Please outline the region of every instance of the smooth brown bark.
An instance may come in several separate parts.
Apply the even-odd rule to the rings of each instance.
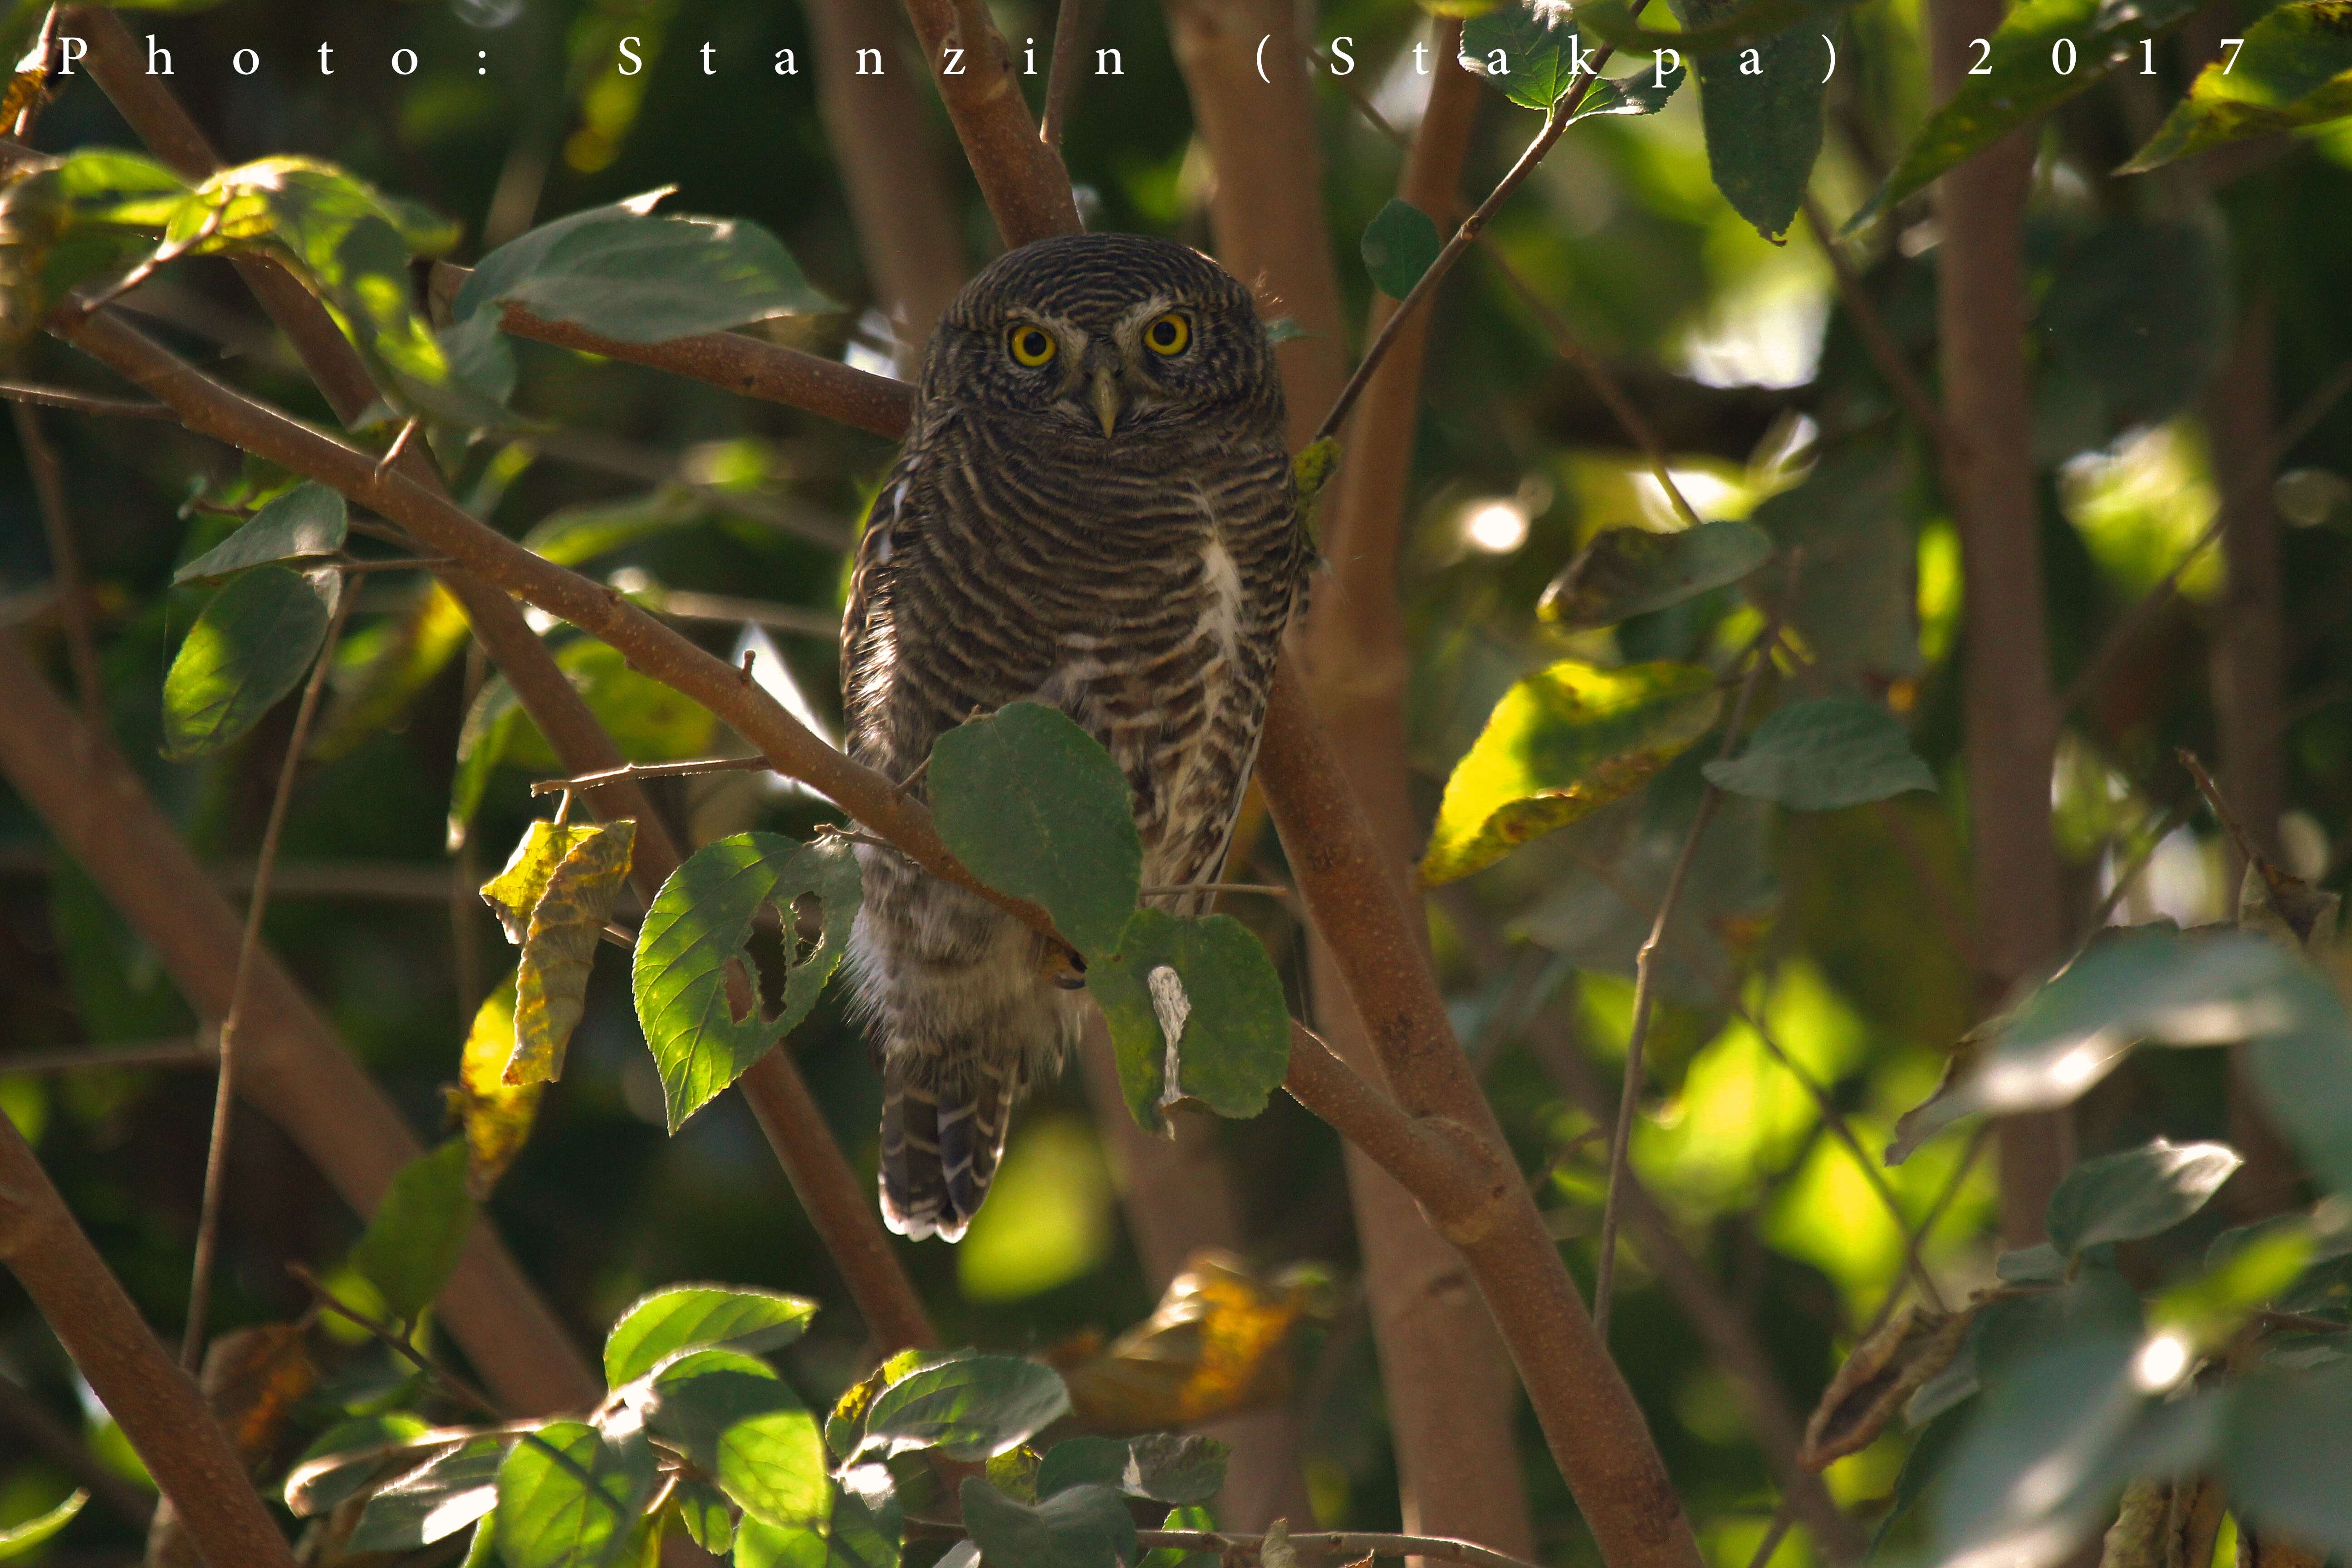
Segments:
[[[227,1010],[242,924],[121,758],[81,726],[14,638],[0,637],[0,772],[149,944],[193,1008],[216,1018]],[[394,1173],[423,1151],[409,1127],[266,947],[257,951],[246,1005],[239,1089],[244,1097],[284,1129],[358,1214],[371,1215]],[[439,1304],[449,1329],[503,1400],[519,1410],[539,1413],[592,1405],[602,1386],[534,1289],[485,1224],[478,1228]]]
[[[2050,791],[2060,719],[2048,665],[2024,336],[2026,315],[2021,245],[2022,212],[2034,153],[2032,132],[2017,132],[1946,174],[1939,184],[1938,322],[1942,359],[1945,492],[1958,524],[1964,572],[1963,715],[1974,893],[1982,930],[1979,1011],[1996,1009],[2014,986],[2053,964],[2063,952],[2059,864],[2050,820]],[[2040,1240],[2046,1200],[2073,1156],[2063,1112],[2009,1118],[2000,1126],[2001,1232],[2011,1247]],[[1990,36],[2001,20],[2002,0],[1933,0],[1930,8],[1931,68],[1937,98],[1949,97],[1975,57],[1970,39]]]
[[[906,0],[907,11],[987,205],[1008,248],[1080,229],[1072,187],[1058,151],[1044,142],[1012,69],[1009,48],[992,23],[982,0]],[[961,51],[951,68],[950,50]]]
[[[293,1568],[293,1554],[247,1475],[243,1462],[191,1379],[174,1364],[73,1217],[13,1123],[0,1116],[0,1259],[20,1281],[88,1382],[147,1466],[186,1532],[211,1568]]]
[[[934,324],[964,279],[966,270],[947,173],[926,127],[927,110],[900,65],[902,25],[889,0],[809,0],[804,8],[814,44],[819,108],[870,281],[881,310],[892,321],[899,348],[896,367],[903,376],[912,376]],[[879,75],[856,75],[859,49],[878,49],[885,67]]]

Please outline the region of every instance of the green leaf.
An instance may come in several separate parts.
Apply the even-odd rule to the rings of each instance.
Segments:
[[[0,1530],[0,1562],[29,1554],[61,1531],[77,1517],[88,1501],[89,1495],[86,1490],[76,1490],[47,1512],[11,1527]]]
[[[328,1511],[358,1492],[391,1458],[420,1452],[419,1445],[430,1429],[423,1419],[405,1412],[389,1412],[338,1422],[310,1446],[289,1474],[282,1489],[282,1500],[296,1518],[307,1518]],[[454,1447],[458,1436],[453,1433],[443,1447]]]
[[[1047,1451],[1036,1478],[1035,1494],[1042,1499],[1079,1485],[1100,1485],[1137,1497],[1171,1504],[1205,1503],[1223,1488],[1230,1448],[1225,1443],[1201,1436],[1155,1433],[1123,1441],[1090,1436],[1067,1439]]]
[[[622,1560],[657,1478],[652,1450],[643,1442],[613,1444],[593,1427],[579,1422],[556,1421],[522,1436],[499,1468],[497,1478],[496,1544],[506,1568],[609,1568]]]
[[[2067,1173],[2049,1200],[2044,1223],[2052,1245],[2072,1257],[2102,1243],[2137,1239],[2158,1234],[2197,1214],[2243,1162],[2235,1151],[2221,1143],[2172,1144],[2159,1138],[2144,1146],[2084,1161]]]
[[[817,1423],[793,1389],[762,1362],[731,1350],[700,1350],[672,1356],[652,1373],[646,1416],[648,1429],[671,1442],[752,1517],[779,1529],[822,1530],[829,1516],[833,1492],[824,1446]]]
[[[2143,41],[2160,35],[2198,9],[2198,0],[2024,0],[2008,11],[1990,40],[1990,53],[1979,63],[1971,48],[1970,74],[1928,121],[1880,189],[1848,221],[1843,233],[1850,235],[1874,222],[1904,198],[2012,132],[2021,129],[2101,80],[2114,68],[2139,58]],[[2063,73],[2057,68],[2072,61],[2072,69]]]
[[[673,1495],[677,1513],[690,1538],[708,1552],[724,1559],[732,1549],[736,1529],[736,1508],[715,1485],[700,1478],[683,1478]]]
[[[325,639],[336,588],[333,574],[306,575],[275,565],[256,568],[232,580],[214,596],[184,639],[165,678],[163,691],[164,754],[177,762],[218,753],[242,736],[301,681]]]
[[[1368,272],[1375,284],[1392,300],[1404,300],[1435,259],[1445,243],[1433,220],[1422,210],[1400,199],[1391,199],[1381,209],[1363,232],[1360,249]]]
[[[1222,1555],[1214,1552],[1189,1551],[1170,1547],[1160,1547],[1145,1553],[1137,1568],[1221,1568]],[[1159,1528],[1168,1531],[1213,1531],[1216,1525],[1215,1518],[1206,1507],[1184,1506],[1173,1510]]]
[[[720,1349],[754,1354],[778,1349],[798,1339],[817,1310],[814,1300],[780,1292],[739,1286],[686,1284],[665,1287],[637,1298],[616,1320],[605,1342],[603,1361],[608,1385],[615,1387],[646,1374],[663,1359],[689,1349]]]
[[[2245,31],[2242,47],[2206,66],[2147,144],[2116,173],[2137,174],[2217,144],[2306,128],[2352,114],[2352,6],[2340,0],[2299,0],[2271,9]]]
[[[979,1477],[966,1477],[959,1491],[966,1529],[987,1562],[1027,1568],[1125,1568],[1139,1556],[1136,1529],[1118,1493],[1104,1486],[1084,1485],[1063,1491],[1030,1507],[1006,1497]]]
[[[1568,7],[1540,8],[1507,0],[1501,6],[1465,21],[1458,55],[1461,68],[1486,78],[1516,105],[1547,110],[1571,85],[1580,68],[1590,68],[1600,43],[1585,48],[1569,25]]]
[[[1279,975],[1256,936],[1230,915],[1186,918],[1142,908],[1133,913],[1118,951],[1089,963],[1087,985],[1104,1011],[1117,1048],[1122,1090],[1139,1125],[1157,1131],[1166,1107],[1183,1100],[1198,1100],[1221,1115],[1244,1119],[1258,1115],[1287,1070],[1290,1019]]]
[[[453,300],[447,345],[453,358],[478,367],[503,395],[512,387],[513,362],[497,331],[502,305],[511,303],[545,318],[570,321],[608,337],[641,343],[720,331],[780,315],[831,312],[840,308],[808,283],[792,256],[766,229],[747,221],[652,215],[670,186],[567,216],[526,233],[484,258]]]
[[[664,883],[640,928],[634,965],[634,993],[638,1020],[662,1075],[670,1131],[728,1086],[807,1014],[840,961],[862,893],[858,864],[849,845],[830,837],[807,845],[771,834],[741,834],[718,841],[693,855]],[[781,1005],[772,1016],[752,994],[740,1018],[729,995],[729,966],[740,963],[741,976],[753,973],[747,945],[761,910],[773,907],[795,939],[786,955]],[[811,895],[820,903],[822,931],[813,947],[798,938],[795,903]]]
[[[635,824],[628,819],[606,823],[562,824],[535,818],[498,877],[481,886],[480,896],[497,912],[509,941],[522,948],[516,980],[513,1046],[500,1073],[501,1083],[514,1087],[559,1080],[569,1039],[583,1014],[588,979],[616,897],[630,869]]]
[[[1565,660],[1518,681],[1497,704],[1475,744],[1450,776],[1419,876],[1426,887],[1455,880],[1490,865],[1521,843],[1557,829],[1636,789],[1714,724],[1720,704],[1716,677],[1703,667],[1667,663],[1635,664],[1612,670]]]
[[[1690,49],[1697,70],[1706,144],[1713,181],[1733,208],[1768,239],[1777,242],[1787,233],[1803,201],[1822,142],[1827,80],[1824,28],[1810,16],[1781,31],[1754,40],[1746,49]],[[1698,31],[1738,16],[1756,0],[1682,0],[1675,13],[1687,26]]]
[[[1066,714],[1042,704],[1024,700],[957,727],[934,743],[926,782],[938,830],[957,857],[990,887],[1044,907],[1060,931],[1089,959],[1116,949],[1137,902],[1142,856],[1126,779],[1103,747]]]
[[[1772,554],[1772,540],[1760,530],[1743,521],[1723,520],[1673,532],[1654,532],[1640,527],[1609,528],[1595,535],[1546,589],[1537,607],[1539,617],[1570,630],[1597,629],[1669,606],[1747,576]]]
[[[2249,1377],[2230,1407],[2221,1445],[2220,1466],[2232,1504],[2265,1533],[2274,1531],[2330,1557],[2352,1552],[2352,1510],[2346,1510],[2346,1477],[2352,1474],[2352,1363],[2290,1373],[2260,1370]]]
[[[414,1160],[394,1175],[370,1224],[350,1255],[350,1265],[375,1287],[394,1321],[412,1323],[437,1295],[464,1248],[475,1206],[466,1194],[467,1146],[457,1138]]]
[[[1688,70],[1679,63],[1661,75],[1654,68],[1641,69],[1621,78],[1604,78],[1596,81],[1570,118],[1570,125],[1590,118],[1607,116],[1640,116],[1657,112],[1664,108],[1688,76]]]
[[[735,1568],[899,1568],[898,1531],[894,1511],[888,1521],[881,1519],[853,1491],[844,1489],[835,1499],[831,1519],[823,1532],[779,1530],[747,1516],[738,1527]]]
[[[978,1463],[1019,1445],[1069,1411],[1069,1397],[1058,1373],[1042,1363],[1007,1355],[970,1355],[919,1369],[885,1388],[867,1408],[859,1455],[877,1458],[934,1447],[950,1459]]]
[[[341,493],[314,482],[306,482],[268,502],[226,541],[182,567],[173,575],[173,583],[217,581],[254,566],[305,557],[334,553],[341,548],[348,531],[348,506]]]
[[[1857,698],[1837,697],[1797,701],[1777,710],[1755,731],[1738,757],[1709,761],[1702,770],[1707,781],[1727,791],[1806,811],[1832,810],[1883,799],[1911,790],[1935,791],[1935,777],[1912,751],[1902,725],[1878,703]]]
[[[1919,552],[1905,502],[1913,482],[1908,451],[1893,441],[1854,441],[1827,450],[1802,484],[1764,500],[1750,518],[1771,537],[1782,558],[1800,549],[1803,553],[1788,624],[1802,637],[1818,679],[1878,689],[1887,681],[1916,677],[1926,668],[1919,650],[1916,585]],[[1768,613],[1780,605],[1788,588],[1782,574],[1765,574],[1750,581],[1748,594]]]
[[[2187,1047],[2251,1040],[2253,1072],[2283,1129],[2324,1177],[2352,1185],[2352,1026],[2333,989],[2289,950],[2263,936],[2232,931],[2183,932],[2167,926],[2119,929],[2096,940],[2081,956],[1989,1029],[1990,1042],[1956,1058],[1946,1085],[1899,1121],[1889,1162],[1898,1162],[1933,1132],[1974,1111],[2016,1113],[2068,1104],[2106,1076],[2137,1043]]]
[[[450,1536],[487,1515],[497,1503],[497,1478],[512,1437],[483,1436],[435,1457],[388,1483],[370,1499],[347,1545],[355,1552],[411,1551]]]
[[[709,509],[698,492],[679,484],[613,501],[592,502],[562,508],[546,515],[522,537],[524,547],[558,564],[576,567],[598,557],[668,532],[708,515]]]

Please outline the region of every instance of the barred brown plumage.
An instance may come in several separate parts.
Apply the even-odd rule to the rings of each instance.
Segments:
[[[1281,636],[1303,595],[1312,550],[1297,519],[1275,361],[1248,291],[1213,261],[1178,244],[1143,237],[1092,235],[1048,238],[1004,255],[973,279],[946,311],[928,347],[906,446],[876,500],[859,552],[844,632],[843,691],[851,755],[897,779],[912,778],[940,735],[978,711],[1028,699],[1059,706],[1104,743],[1133,788],[1147,885],[1184,885],[1215,878],[1254,759]],[[863,848],[866,894],[849,951],[856,991],[885,1075],[881,1180],[884,1216],[902,1235],[958,1239],[980,1205],[1003,1150],[1012,1108],[1036,1078],[1059,1067],[1091,1004],[1060,984],[1044,939],[1003,913],[884,849]],[[1199,894],[1171,907],[1197,913]]]

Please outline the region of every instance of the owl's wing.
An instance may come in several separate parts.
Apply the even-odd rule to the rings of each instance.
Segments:
[[[921,513],[920,502],[909,503],[922,466],[912,437],[886,478],[870,508],[866,528],[859,540],[842,628],[841,669],[845,716],[851,734],[858,731],[860,713],[871,697],[873,655],[888,612],[889,581]]]

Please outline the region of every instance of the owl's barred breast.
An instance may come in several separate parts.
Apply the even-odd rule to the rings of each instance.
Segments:
[[[1165,241],[1088,235],[1043,242],[1002,258],[960,295],[931,342],[907,445],[877,500],[861,548],[844,637],[844,693],[851,755],[910,785],[938,738],[975,714],[1029,699],[1061,708],[1104,744],[1133,788],[1146,886],[1180,886],[1214,879],[1254,759],[1283,631],[1299,601],[1311,552],[1297,520],[1278,382],[1248,294],[1211,261]],[[997,909],[885,851],[863,849],[868,887],[852,944],[852,970],[885,1073],[883,1185],[886,1217],[906,1235],[959,1237],[985,1192],[1014,1100],[1068,1049],[1087,1003],[1060,985],[1045,940]],[[1174,319],[1156,354],[1140,333]],[[1153,906],[1197,913],[1201,896]]]

